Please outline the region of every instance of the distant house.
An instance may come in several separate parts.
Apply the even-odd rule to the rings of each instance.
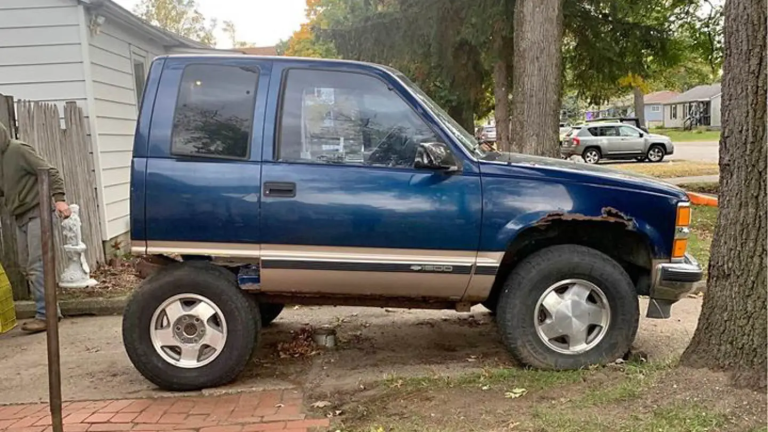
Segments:
[[[664,109],[663,104],[678,96],[680,93],[673,91],[658,91],[644,95],[644,114],[646,126],[651,127],[659,127],[664,125]]]
[[[129,229],[129,205],[131,152],[139,102],[141,98],[149,65],[155,56],[178,53],[219,52],[204,45],[150,25],[110,0],[0,0],[0,93],[23,99],[56,103],[62,114],[64,101],[76,101],[84,110],[92,144],[102,241],[126,236]]]
[[[601,105],[594,105],[588,108],[585,112],[585,120],[590,121],[604,118],[629,117],[634,116],[633,99],[633,95],[628,95],[620,98],[613,99]]]
[[[664,103],[664,127],[673,128],[684,128],[688,129],[701,126],[716,128],[721,128],[721,83],[716,84],[697,86]]]

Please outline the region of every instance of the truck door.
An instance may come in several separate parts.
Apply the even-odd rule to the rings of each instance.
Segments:
[[[305,69],[297,67],[282,71],[277,113],[274,149],[266,149],[262,173],[262,255],[261,282],[263,291],[422,298],[460,299],[467,288],[479,242],[481,211],[480,178],[470,159],[458,149],[449,146],[465,168],[459,172],[448,172],[413,168],[418,143],[449,141],[443,132],[428,121],[413,97],[409,99],[402,86],[382,72]]]
[[[191,255],[258,257],[259,241],[259,215],[262,125],[271,68],[271,62],[251,58],[171,57],[166,60],[156,98],[152,119],[146,175],[146,246],[149,253],[174,251]]]

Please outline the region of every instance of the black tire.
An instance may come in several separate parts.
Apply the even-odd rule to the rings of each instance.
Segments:
[[[132,363],[144,377],[162,389],[174,391],[188,391],[219,386],[233,381],[244,369],[258,343],[261,320],[259,309],[254,300],[239,289],[235,275],[229,271],[205,262],[175,264],[163,268],[144,281],[129,301],[124,312],[122,329],[124,346]],[[185,368],[177,366],[163,359],[153,346],[149,331],[154,313],[164,301],[178,294],[194,294],[204,297],[217,306],[227,323],[227,339],[219,355],[209,363],[196,368]]]
[[[582,158],[585,163],[592,164],[597,164],[600,160],[602,156],[600,151],[597,147],[592,147],[585,150],[582,154]]]
[[[613,361],[621,357],[629,350],[637,332],[639,317],[637,294],[628,275],[618,263],[606,255],[593,249],[576,245],[561,245],[547,248],[535,253],[521,262],[512,272],[504,285],[497,310],[497,322],[505,344],[515,359],[527,365],[543,369],[576,369]],[[567,279],[582,279],[592,283],[602,290],[610,307],[610,321],[603,337],[596,345],[584,352],[573,354],[561,353],[547,346],[537,334],[534,315],[539,298],[550,286]]]
[[[654,163],[662,162],[666,154],[666,150],[664,146],[659,144],[655,144],[650,147],[646,156],[647,160]],[[656,160],[655,159],[654,161],[655,157],[652,158],[652,150],[653,152],[655,148],[656,149],[661,152],[660,153],[660,157]]]
[[[261,319],[261,326],[265,327],[271,324],[280,314],[284,308],[284,304],[274,304],[260,303],[258,306],[260,311]]]

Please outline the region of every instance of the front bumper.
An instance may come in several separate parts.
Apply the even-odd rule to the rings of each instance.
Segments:
[[[700,281],[703,277],[703,271],[697,261],[690,255],[686,254],[682,262],[664,262],[658,261],[654,263],[650,293],[650,301],[647,313],[648,318],[669,318],[672,304],[676,302],[693,290],[695,283]]]

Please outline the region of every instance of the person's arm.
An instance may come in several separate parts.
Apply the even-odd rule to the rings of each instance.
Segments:
[[[23,146],[22,150],[23,160],[28,170],[36,175],[38,168],[47,168],[50,174],[51,182],[51,195],[55,202],[56,210],[61,216],[68,217],[71,213],[67,204],[63,178],[61,176],[58,170],[40,156],[31,147]]]

